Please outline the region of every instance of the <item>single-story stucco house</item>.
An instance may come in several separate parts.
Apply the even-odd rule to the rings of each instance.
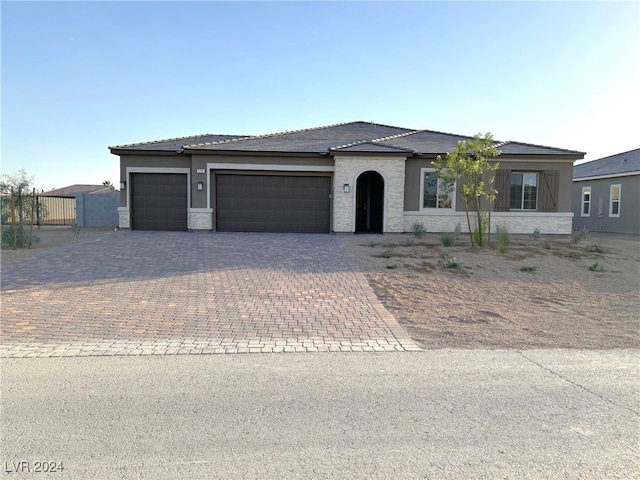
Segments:
[[[121,185],[120,227],[144,230],[194,230],[284,232],[408,232],[414,222],[422,222],[430,232],[453,231],[458,223],[466,230],[464,205],[456,194],[447,201],[441,201],[438,182],[431,162],[438,156],[454,150],[458,142],[472,137],[426,130],[417,130],[365,122],[352,122],[321,127],[255,136],[219,135],[211,134],[145,142],[110,147],[110,152],[120,157]],[[571,191],[574,161],[584,158],[583,152],[516,142],[495,142],[501,153],[495,179],[499,194],[493,206],[493,225],[503,225],[513,233],[531,233],[535,229],[551,234],[570,234],[572,229]]]
[[[576,165],[573,170],[573,194],[572,203],[574,215],[574,229],[586,228],[591,231],[633,234],[640,234],[640,148]]]

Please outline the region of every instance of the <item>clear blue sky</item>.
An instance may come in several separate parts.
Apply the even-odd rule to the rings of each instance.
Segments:
[[[588,160],[640,147],[640,3],[538,2],[349,2],[255,2],[2,2],[2,173],[11,173],[23,168],[36,177],[36,187],[46,189],[77,183],[119,182],[118,157],[109,154],[107,146],[203,133],[260,134],[358,120],[471,135],[489,131],[497,138],[586,151]]]

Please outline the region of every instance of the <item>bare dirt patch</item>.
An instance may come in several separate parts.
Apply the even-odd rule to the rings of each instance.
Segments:
[[[42,227],[34,227],[33,234],[39,238],[39,242],[35,243],[30,248],[19,248],[15,250],[12,247],[3,245],[1,249],[1,262],[3,266],[21,260],[32,257],[42,252],[70,244],[76,242],[81,242],[97,238],[111,233],[115,230],[111,227],[100,228],[94,227],[82,228],[76,239],[70,226],[44,226]]]
[[[513,235],[511,246],[502,254],[493,246],[471,249],[467,236],[461,235],[452,247],[441,247],[438,234],[430,234],[419,240],[409,234],[386,234],[382,235],[340,235],[341,240],[351,254],[356,268],[364,273],[380,300],[418,344],[425,348],[469,348],[504,349],[566,348],[585,349],[633,348],[640,347],[640,237],[627,235],[595,234],[577,244],[570,243],[568,236],[543,236],[536,240],[524,235]],[[448,268],[452,262],[460,268]]]

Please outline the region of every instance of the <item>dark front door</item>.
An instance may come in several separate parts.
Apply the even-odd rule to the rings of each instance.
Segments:
[[[360,175],[357,181],[356,190],[356,233],[382,233],[383,229],[384,187],[384,181],[380,174],[371,170]]]

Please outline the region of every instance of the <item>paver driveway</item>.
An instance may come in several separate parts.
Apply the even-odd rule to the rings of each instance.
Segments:
[[[415,344],[376,298],[363,275],[352,270],[346,253],[335,235],[243,234],[120,231],[95,240],[69,245],[8,266],[2,270],[2,355],[10,357],[271,352],[304,351],[364,351],[419,350]]]

